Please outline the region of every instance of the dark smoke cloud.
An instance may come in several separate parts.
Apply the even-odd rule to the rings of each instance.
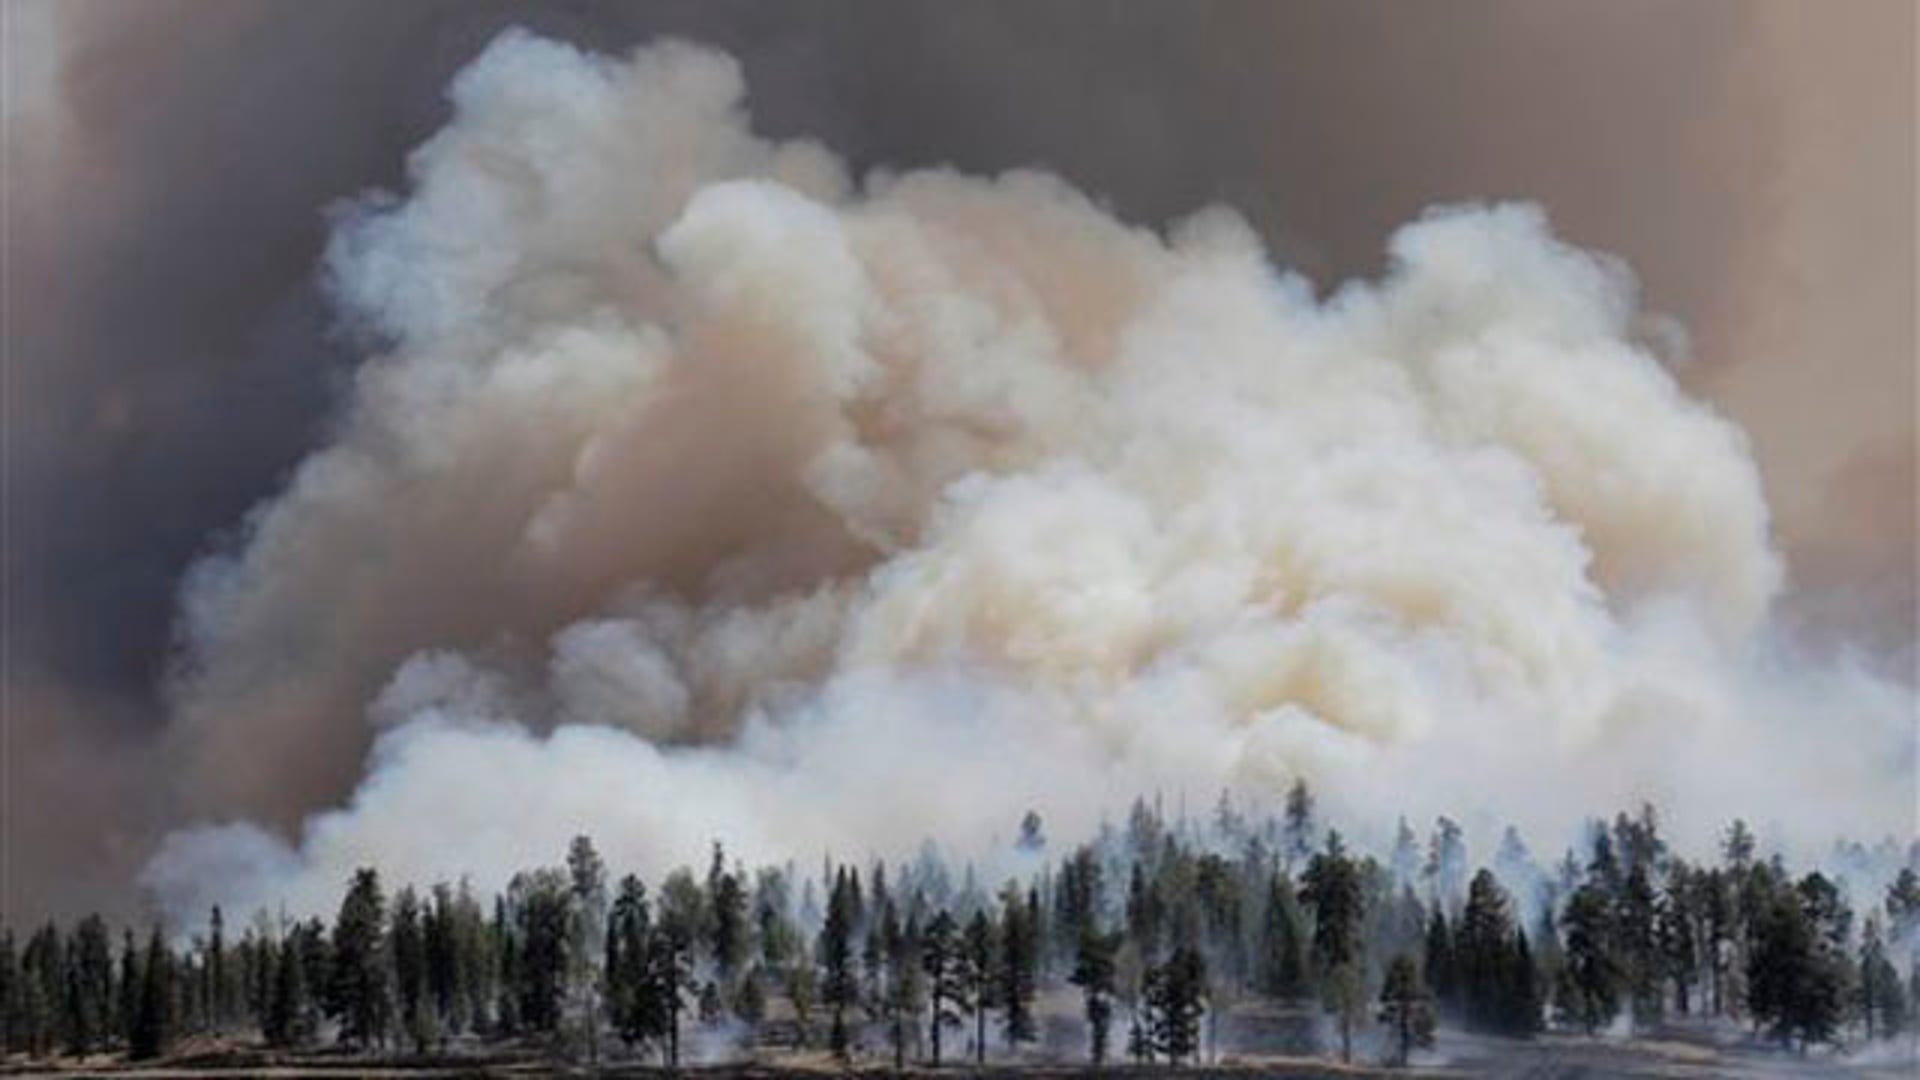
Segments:
[[[1038,163],[1109,199],[1124,217],[1153,223],[1216,199],[1242,207],[1280,254],[1325,283],[1375,268],[1386,232],[1435,201],[1516,196],[1543,201],[1568,239],[1623,254],[1641,276],[1652,307],[1678,315],[1693,339],[1683,379],[1717,399],[1753,432],[1795,573],[1821,590],[1810,616],[1908,646],[1913,642],[1913,9],[1896,1],[1820,11],[1783,3],[1466,4],[742,3],[152,2],[46,4],[9,24],[8,61],[58,42],[63,60],[40,103],[9,101],[7,258],[11,542],[5,554],[10,655],[4,908],[15,919],[104,896],[140,862],[177,799],[150,753],[165,720],[159,698],[179,575],[321,439],[357,353],[332,333],[312,276],[331,202],[400,181],[406,150],[441,122],[446,78],[509,23],[610,51],[665,33],[714,43],[742,59],[757,125],[771,136],[816,135],[860,166],[952,163],[975,173]],[[1853,411],[1806,408],[1808,356],[1818,359],[1814,387],[1855,385]]]

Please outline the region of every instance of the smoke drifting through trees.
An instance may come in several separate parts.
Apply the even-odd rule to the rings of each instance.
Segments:
[[[1709,1033],[1722,1049],[1911,1054],[1920,982],[1920,845],[1853,851],[1850,880],[1790,871],[1777,853],[1765,858],[1742,822],[1725,830],[1716,857],[1694,863],[1672,852],[1652,807],[1588,824],[1586,839],[1548,868],[1521,854],[1474,872],[1464,890],[1437,864],[1403,866],[1351,848],[1322,818],[1303,823],[1321,838],[1299,875],[1287,869],[1287,821],[1247,812],[1224,795],[1208,819],[1169,819],[1137,800],[1124,823],[1062,854],[1020,846],[1021,873],[997,888],[928,847],[912,860],[747,867],[715,844],[704,879],[681,867],[649,886],[629,873],[610,897],[607,864],[584,835],[568,844],[563,865],[520,870],[490,904],[465,882],[419,891],[371,868],[357,869],[330,925],[259,914],[236,936],[221,915],[155,929],[143,954],[127,930],[117,970],[102,919],[38,929],[18,951],[13,929],[0,930],[0,1023],[6,1049],[33,1057],[160,1056],[189,1035],[295,1051],[337,1043],[366,1052],[459,1057],[533,1051],[555,1060],[678,1063],[696,1046],[703,1061],[791,1061],[811,1053],[851,1063],[1129,1060],[1175,1064],[1305,1054],[1407,1065],[1444,1028],[1526,1041],[1543,1032]],[[1430,842],[1441,849],[1453,826],[1439,819]]]
[[[1695,821],[1790,790],[1803,837],[1899,826],[1912,773],[1905,689],[1850,668],[1801,661],[1768,623],[1782,577],[1756,472],[1739,431],[1685,395],[1635,336],[1634,289],[1622,266],[1556,243],[1538,212],[1519,206],[1438,211],[1395,236],[1389,275],[1320,300],[1270,262],[1237,214],[1216,206],[1156,233],[1123,225],[1062,182],[1034,172],[980,180],[941,170],[851,180],[826,148],[751,134],[738,69],[722,54],[671,43],[610,59],[513,31],[454,80],[452,121],[410,159],[411,189],[340,212],[326,265],[336,296],[373,349],[336,438],[255,514],[236,548],[196,568],[184,598],[190,660],[175,687],[180,762],[209,806],[272,809],[285,779],[250,762],[298,759],[319,775],[357,762],[362,701],[378,735],[364,779],[343,809],[312,817],[292,851],[261,829],[222,824],[173,836],[146,876],[173,911],[278,897],[322,911],[350,867],[370,860],[414,876],[471,872],[486,887],[595,822],[616,862],[649,871],[697,857],[695,835],[718,831],[750,857],[855,844],[900,854],[930,834],[975,852],[1023,805],[1081,831],[1133,790],[1267,790],[1312,774],[1334,808],[1386,784],[1422,816],[1497,773],[1487,807],[1545,831],[1570,829],[1577,805],[1655,794]]]

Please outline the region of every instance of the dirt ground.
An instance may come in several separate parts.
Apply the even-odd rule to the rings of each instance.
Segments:
[[[1702,1026],[1664,1030],[1658,1037],[1620,1038],[1549,1034],[1526,1042],[1442,1031],[1437,1045],[1404,1070],[1378,1066],[1379,1050],[1369,1039],[1355,1043],[1356,1064],[1345,1067],[1322,1056],[1220,1052],[1217,1064],[1179,1068],[1118,1066],[1099,1072],[1081,1064],[1050,1062],[1038,1056],[1022,1062],[948,1065],[940,1070],[911,1066],[904,1075],[1056,1080],[1114,1074],[1193,1077],[1351,1078],[1368,1077],[1439,1078],[1497,1077],[1527,1080],[1600,1080],[1604,1078],[1662,1078],[1666,1080],[1746,1080],[1750,1078],[1849,1078],[1853,1080],[1909,1080],[1920,1075],[1914,1043],[1883,1045],[1847,1056],[1826,1049],[1802,1057],[1756,1042],[1737,1028]],[[292,1054],[200,1038],[177,1048],[175,1055],[158,1062],[130,1065],[116,1055],[38,1063],[10,1058],[0,1070],[8,1075],[182,1077],[409,1077],[579,1075],[618,1077],[661,1076],[666,1070],[654,1065],[610,1060],[596,1068],[560,1063],[535,1049],[475,1049],[434,1057],[371,1056],[328,1050]],[[679,1071],[692,1077],[774,1080],[835,1075],[892,1076],[891,1059],[876,1050],[851,1067],[838,1065],[823,1053],[761,1050],[754,1061],[686,1066]]]

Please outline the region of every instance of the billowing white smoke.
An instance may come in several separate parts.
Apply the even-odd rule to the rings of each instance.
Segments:
[[[615,866],[649,872],[700,857],[714,837],[749,859],[905,853],[929,836],[978,856],[1035,806],[1056,835],[1078,833],[1140,792],[1267,795],[1304,773],[1341,809],[1372,822],[1449,810],[1551,830],[1634,797],[1659,798],[1700,831],[1733,814],[1791,813],[1808,836],[1907,829],[1913,820],[1908,689],[1789,655],[1766,621],[1783,576],[1743,434],[1685,394],[1637,338],[1634,287],[1622,267],[1555,242],[1538,210],[1523,206],[1439,210],[1397,234],[1387,278],[1316,301],[1308,284],[1275,268],[1232,210],[1210,208],[1159,233],[1128,226],[1043,173],[875,175],[855,186],[824,148],[755,138],[728,57],[675,44],[612,60],[509,32],[457,78],[452,121],[411,159],[412,195],[364,202],[341,217],[327,265],[347,313],[385,349],[362,368],[337,437],[254,516],[236,554],[203,564],[184,594],[189,664],[176,688],[182,751],[213,817],[271,806],[270,793],[341,757],[366,771],[344,807],[310,816],[293,848],[253,825],[212,825],[173,836],[147,875],[167,905],[325,905],[362,862],[417,880],[470,874],[487,886],[591,831]]]

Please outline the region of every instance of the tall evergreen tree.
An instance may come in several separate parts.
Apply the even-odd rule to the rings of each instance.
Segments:
[[[1305,997],[1309,991],[1304,953],[1306,935],[1300,910],[1291,882],[1284,873],[1276,872],[1270,875],[1260,937],[1259,987],[1269,997],[1291,1001]]]
[[[1095,1066],[1103,1065],[1107,1059],[1117,972],[1117,955],[1121,945],[1121,937],[1118,933],[1102,932],[1095,924],[1082,925],[1070,982],[1082,990],[1084,1014],[1088,1024],[1091,1060]]]
[[[423,1054],[436,1037],[429,974],[428,952],[422,908],[416,893],[411,887],[404,887],[395,896],[392,916],[391,937],[394,989],[400,1027],[412,1044],[416,1053]]]
[[[209,1026],[216,1031],[222,1030],[232,1017],[232,995],[230,987],[223,912],[216,904],[211,908],[206,959],[207,1007]]]
[[[1380,1020],[1387,1026],[1394,1050],[1392,1064],[1407,1065],[1413,1049],[1431,1046],[1434,1038],[1435,1019],[1431,995],[1417,967],[1411,957],[1401,953],[1388,967],[1380,996]]]
[[[651,935],[651,919],[643,883],[635,875],[627,875],[620,881],[608,920],[603,966],[606,1006],[614,1033],[630,1050],[654,1036],[657,1028],[648,961],[648,948]]]
[[[1304,779],[1296,779],[1287,792],[1285,799],[1282,852],[1289,871],[1307,859],[1312,852],[1315,833],[1315,803],[1310,789]]]
[[[599,997],[608,898],[605,865],[588,835],[576,835],[570,843],[567,858],[570,917],[567,936],[567,975],[571,1012],[578,1015],[589,1062],[597,1062],[600,1042],[599,1023],[601,1008]]]
[[[651,1026],[661,1043],[665,1063],[671,1068],[677,1068],[680,1060],[680,1018],[685,1009],[686,996],[694,987],[695,955],[703,911],[693,900],[699,890],[686,887],[692,884],[689,874],[670,874],[658,905],[648,952],[648,1004]]]
[[[846,1023],[846,1011],[857,1003],[859,994],[858,980],[854,970],[853,939],[857,915],[856,887],[848,870],[842,866],[836,873],[819,942],[819,956],[823,974],[821,989],[823,1001],[831,1012],[830,1046],[835,1056],[845,1061],[849,1050],[849,1035]]]
[[[122,947],[115,1008],[115,1029],[123,1044],[129,1042],[139,1017],[144,984],[141,956],[132,927],[123,928]],[[12,966],[12,936],[9,930],[0,940],[0,979]],[[9,1010],[9,1033],[6,1045],[12,1047]]]
[[[1566,937],[1563,953],[1563,984],[1558,996],[1563,1014],[1590,1034],[1611,1023],[1618,1010],[1619,971],[1611,950],[1611,906],[1601,888],[1593,884],[1579,886],[1569,899],[1562,920]]]
[[[961,1011],[969,1007],[967,983],[958,928],[950,912],[943,908],[934,915],[925,930],[921,958],[922,967],[927,979],[927,995],[929,1002],[929,1029],[932,1065],[937,1068],[941,1065],[944,1031],[961,1023]]]
[[[129,1037],[129,1056],[135,1060],[147,1060],[159,1057],[169,1049],[173,1034],[172,957],[157,925],[151,932],[142,971],[142,988],[139,1011]]]
[[[1438,1007],[1455,1014],[1461,1009],[1459,973],[1453,933],[1447,919],[1444,907],[1435,904],[1430,913],[1424,941],[1425,980],[1437,1000]]]
[[[96,914],[83,918],[76,927],[68,954],[66,1040],[71,1054],[85,1055],[103,1048],[109,1039],[113,1009],[113,966],[110,941],[105,921]]]
[[[996,934],[992,920],[984,909],[975,911],[967,926],[961,952],[967,999],[972,1009],[974,1025],[973,1040],[976,1064],[984,1064],[986,1049],[986,1013],[993,1003],[996,965]]]
[[[1029,908],[1017,887],[1010,885],[1002,897],[1000,953],[996,967],[998,981],[993,994],[1003,1013],[1003,1030],[1008,1046],[1014,1048],[1037,1037],[1031,1009],[1035,991],[1037,952],[1034,927]]]
[[[1865,922],[1859,956],[1855,1008],[1862,1021],[1865,1037],[1870,1042],[1877,1038],[1891,1038],[1900,1035],[1906,1026],[1907,1005],[1901,979],[1897,970],[1888,958],[1878,918],[1870,915]]]
[[[1335,1016],[1341,1036],[1342,1060],[1350,1061],[1353,1024],[1365,1002],[1360,930],[1364,916],[1364,894],[1358,866],[1347,854],[1337,831],[1329,831],[1324,850],[1313,857],[1304,875],[1302,896],[1314,909],[1313,951],[1325,1008]]]
[[[1155,1052],[1176,1066],[1194,1059],[1200,1047],[1199,1023],[1207,1003],[1207,976],[1204,960],[1198,950],[1188,944],[1174,948],[1165,963],[1150,970],[1147,977],[1146,997],[1152,1024],[1150,1035]]]
[[[331,984],[327,1011],[339,1021],[342,1041],[362,1048],[385,1042],[391,1006],[388,977],[386,909],[377,871],[371,868],[357,870],[341,905],[333,931]]]
[[[915,1021],[924,993],[922,965],[922,930],[917,912],[909,915],[904,925],[899,920],[894,902],[890,897],[883,905],[881,920],[883,945],[886,958],[885,1012],[889,1021],[890,1039],[894,1049],[896,1070],[904,1070],[910,1033],[916,1029]]]

